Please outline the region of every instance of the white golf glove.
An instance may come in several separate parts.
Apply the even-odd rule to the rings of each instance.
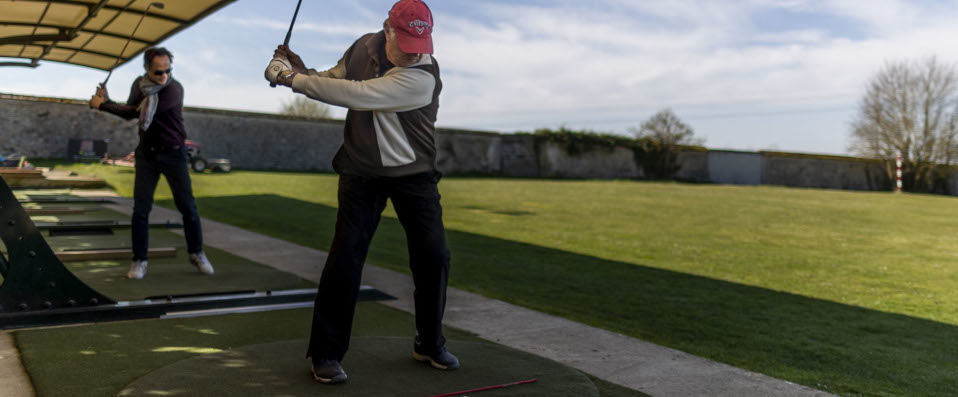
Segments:
[[[265,71],[265,78],[270,82],[275,84],[278,82],[280,74],[284,72],[292,72],[292,67],[288,59],[276,57],[271,60]]]

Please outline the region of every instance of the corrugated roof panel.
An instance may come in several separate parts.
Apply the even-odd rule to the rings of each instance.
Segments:
[[[121,51],[126,43],[125,39],[96,35],[83,49],[88,51],[111,56],[119,56]],[[149,47],[142,42],[133,40],[129,43],[123,57],[128,57]]]
[[[38,11],[32,21],[33,22],[41,21],[45,25],[49,25],[65,27],[71,27],[80,23],[87,15],[88,7],[80,5],[68,4],[52,4],[40,21],[40,17],[43,13],[43,7],[38,7]],[[43,2],[37,2],[42,4]]]
[[[20,45],[0,45],[0,56],[12,58],[16,58],[21,51],[23,51],[23,57],[26,58],[38,57],[43,52],[43,47],[30,45],[26,46]]]
[[[118,63],[122,65],[149,47],[159,43],[235,0],[172,0],[162,1],[164,8],[150,7],[151,0],[0,0],[0,58],[21,58],[34,62],[45,60],[70,63],[105,70],[112,69],[119,54],[147,9],[148,13]]]
[[[48,53],[45,59],[53,61],[64,62],[71,56],[77,52],[72,50],[58,48],[54,48]]]
[[[136,32],[134,38],[145,41],[156,41],[165,34],[171,31],[180,25],[171,21],[152,17],[148,15],[144,18],[142,23]],[[135,26],[141,17],[140,15],[125,13],[117,18],[101,30],[104,32],[111,33],[125,37],[129,37],[132,30],[131,26]]]
[[[84,66],[99,68],[100,65],[110,65],[114,62],[115,58],[111,57],[82,52],[78,52],[70,58],[69,63]]]
[[[42,13],[45,6],[42,2],[7,2],[12,4],[3,8],[2,20],[6,21],[34,23]]]

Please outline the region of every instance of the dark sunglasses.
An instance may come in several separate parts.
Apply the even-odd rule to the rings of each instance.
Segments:
[[[151,72],[156,76],[161,76],[164,74],[171,74],[172,70],[172,68],[165,70],[158,70]]]

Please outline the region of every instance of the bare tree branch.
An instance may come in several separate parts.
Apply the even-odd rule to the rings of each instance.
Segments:
[[[953,165],[958,159],[958,71],[953,65],[941,63],[934,56],[920,61],[906,61],[890,62],[871,80],[861,101],[858,118],[852,124],[850,151],[860,156],[891,160],[900,154],[903,158],[906,183],[906,188],[928,185],[936,167],[940,165]]]
[[[680,169],[677,160],[678,145],[695,146],[704,145],[704,139],[694,137],[694,132],[692,128],[680,120],[670,109],[666,108],[653,115],[637,129],[629,129],[642,144],[644,153],[642,163],[647,175],[653,178],[662,179],[671,178]]]
[[[304,96],[298,95],[292,100],[283,103],[279,114],[317,119],[326,119],[330,118],[330,109],[328,105],[308,98]]]

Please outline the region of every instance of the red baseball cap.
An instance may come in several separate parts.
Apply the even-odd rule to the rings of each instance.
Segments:
[[[400,0],[394,4],[389,13],[389,22],[395,31],[400,49],[407,53],[420,53],[433,54],[431,35],[433,28],[433,19],[430,10],[426,4],[420,0]]]

